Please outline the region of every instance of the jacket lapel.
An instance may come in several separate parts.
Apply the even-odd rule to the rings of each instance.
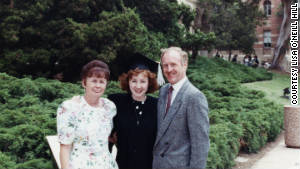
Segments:
[[[163,110],[167,109],[166,108],[167,93],[168,89],[170,86],[170,84],[166,85],[161,91],[162,93],[159,98],[158,103],[158,109],[157,114],[158,112],[158,119],[157,117],[158,123],[157,123],[158,125],[158,129],[159,129],[162,123],[164,115],[165,112]]]
[[[188,86],[188,80],[187,80],[180,89],[175,98],[171,106],[170,107],[168,112],[164,118],[166,106],[167,94],[168,86],[164,92],[165,93],[163,99],[164,101],[161,102],[158,109],[159,113],[158,124],[158,131],[156,140],[155,145],[156,145],[167,130],[171,123],[174,117],[177,113],[179,108],[182,103],[182,96],[184,93],[184,92]]]

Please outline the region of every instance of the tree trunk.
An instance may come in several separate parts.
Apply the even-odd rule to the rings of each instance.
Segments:
[[[197,7],[196,10],[196,14],[194,22],[194,29],[196,30],[197,29],[201,29],[202,23],[202,17],[204,13],[204,9]]]
[[[196,16],[195,16],[193,28],[196,30],[196,29],[200,29],[203,32],[209,32],[213,30],[211,30],[211,26],[208,22],[210,17],[210,14],[208,13],[213,12],[209,2],[202,2],[197,4],[196,12]],[[208,12],[209,10],[210,12]]]
[[[288,48],[290,33],[290,29],[291,19],[290,15],[291,5],[291,0],[282,0],[283,8],[284,12],[282,13],[284,14],[280,30],[279,39],[278,37],[277,43],[275,47],[272,64],[271,63],[271,68],[275,68],[279,66],[279,63],[285,55]]]
[[[196,59],[196,58],[198,51],[197,49],[192,49],[192,53],[191,60],[192,58],[192,63],[195,63]]]
[[[232,51],[230,49],[229,52],[228,60],[230,63],[231,59]]]

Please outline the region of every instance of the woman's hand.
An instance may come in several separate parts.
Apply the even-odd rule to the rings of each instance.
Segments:
[[[113,143],[114,144],[118,143],[117,142],[117,133],[115,132],[110,136],[109,137],[109,142]]]
[[[61,168],[64,169],[69,169],[69,158],[72,147],[72,144],[68,145],[60,144],[60,158]]]

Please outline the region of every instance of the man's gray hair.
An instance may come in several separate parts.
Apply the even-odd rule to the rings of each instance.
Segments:
[[[183,51],[182,48],[178,47],[175,47],[171,46],[173,47],[165,48],[161,49],[161,58],[167,53],[171,51],[175,51],[179,53],[182,59],[182,64],[187,63],[188,63],[188,56],[187,52]]]

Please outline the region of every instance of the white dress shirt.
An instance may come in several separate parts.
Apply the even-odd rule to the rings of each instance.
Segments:
[[[171,106],[176,96],[186,80],[187,80],[187,79],[186,75],[185,77],[176,83],[177,84],[172,85],[173,89],[171,101],[171,105],[170,103]]]

